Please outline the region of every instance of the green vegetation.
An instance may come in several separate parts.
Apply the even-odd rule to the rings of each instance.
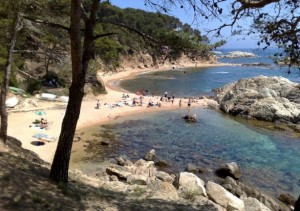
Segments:
[[[192,59],[209,56],[209,52],[219,44],[211,45],[208,41],[207,37],[201,35],[199,30],[192,29],[189,25],[181,23],[180,19],[159,13],[147,12],[136,9],[121,9],[106,2],[101,4],[98,13],[98,23],[94,33],[96,37],[99,34],[109,34],[110,36],[102,36],[95,40],[92,57],[95,64],[89,67],[90,76],[99,68],[110,71],[120,66],[122,56],[134,56],[143,53],[148,53],[153,57],[161,59],[162,61],[169,60],[171,61],[180,58],[183,53]],[[18,9],[23,13],[21,30],[19,32],[15,49],[12,72],[12,76],[10,82],[10,86],[25,88],[28,93],[32,93],[42,88],[42,80],[47,81],[55,73],[60,86],[66,87],[70,85],[71,80],[70,51],[70,42],[69,33],[62,26],[69,27],[69,21],[70,2],[65,0],[43,1],[34,1],[28,0],[17,8],[13,8],[13,2],[9,3],[4,3],[0,5],[0,25],[1,29],[0,36],[0,68],[3,69],[5,65],[9,40],[8,34],[12,21],[13,14],[12,10]],[[89,8],[88,1],[84,1],[83,6],[88,9]],[[21,75],[24,80],[18,81],[16,75]],[[59,24],[61,27],[54,26],[49,23]],[[0,81],[3,77],[1,70]]]

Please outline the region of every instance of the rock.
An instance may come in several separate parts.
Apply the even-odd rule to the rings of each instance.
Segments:
[[[100,140],[100,145],[105,146],[107,146],[111,143],[109,141],[103,140],[101,142]]]
[[[292,195],[288,194],[280,194],[278,198],[279,200],[287,205],[289,205],[294,206],[296,202],[296,200]]]
[[[153,181],[147,186],[149,190],[150,193],[148,198],[155,199],[163,200],[168,201],[177,201],[179,200],[179,196],[177,191],[173,185],[169,183],[160,181],[161,180],[156,180],[158,181]]]
[[[131,184],[142,185],[147,185],[148,181],[148,177],[144,175],[138,174],[140,175],[129,175],[127,178],[127,183]]]
[[[241,188],[237,182],[236,180],[235,180],[231,177],[227,176],[223,184],[222,185],[224,188],[233,194],[238,197],[242,196],[244,193],[241,189]]]
[[[197,167],[190,163],[188,163],[186,169],[187,172],[197,173],[199,169]]]
[[[126,159],[120,156],[118,157],[116,157],[115,160],[117,161],[118,165],[123,166],[125,166],[126,160]]]
[[[240,199],[235,196],[229,192],[221,186],[213,182],[210,182],[210,181],[206,184],[206,188],[208,197],[216,203],[220,205],[228,210],[235,210],[244,211],[244,202]]]
[[[157,160],[159,161],[155,162],[155,166],[162,167],[168,167],[169,165],[167,161],[163,160]]]
[[[203,181],[194,174],[193,173],[185,172],[181,172],[179,175],[178,182],[179,190],[182,196],[189,194],[206,196],[207,196],[207,194],[204,185],[204,181]]]
[[[270,209],[256,199],[254,198],[248,197],[250,198],[247,198],[243,199],[245,207],[245,211],[271,211]]]
[[[218,169],[216,170],[216,174],[220,177],[224,178],[228,176],[233,177],[235,179],[239,179],[241,175],[241,173],[238,166],[235,162],[230,162],[232,163],[227,163]]]
[[[153,161],[156,156],[155,149],[152,149],[148,152],[147,153],[144,157],[145,160],[148,161]]]
[[[174,181],[174,179],[167,173],[161,171],[157,171],[155,175],[157,179],[158,179],[164,182],[167,182],[172,184]]]
[[[250,52],[234,51],[230,52],[227,53],[229,54],[227,54],[219,57],[226,58],[239,58],[252,57],[256,57],[256,55]]]
[[[217,94],[216,99],[219,104],[219,109],[224,112],[236,116],[274,122],[299,124],[300,120],[300,93],[299,84],[292,82],[287,79],[280,77],[273,77],[259,76],[251,78],[242,79],[234,83],[228,84],[220,88],[214,90]]]
[[[118,181],[118,177],[116,175],[112,175],[108,178],[110,178],[110,181]]]
[[[195,197],[190,200],[191,202],[192,200],[193,204],[200,208],[196,209],[198,210],[209,211],[226,211],[226,209],[210,200],[207,198],[203,196],[196,195]]]
[[[293,210],[297,211],[300,210],[300,196],[299,196],[295,204],[295,209]]]
[[[121,179],[127,179],[128,176],[132,175],[132,173],[128,171],[129,170],[124,167],[116,165],[111,165],[106,168],[106,173],[109,175],[114,175]]]
[[[271,210],[277,210],[275,211],[283,210],[287,210],[289,209],[285,206],[281,205],[276,202],[270,197],[262,193],[254,188],[249,186],[242,183],[240,183],[240,188],[241,186],[242,191],[244,191],[248,198],[249,197],[255,198],[266,206]]]
[[[195,115],[187,115],[182,118],[188,123],[196,123],[197,122],[196,117]]]

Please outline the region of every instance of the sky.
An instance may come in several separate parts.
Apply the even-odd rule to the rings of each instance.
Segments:
[[[258,48],[257,44],[258,40],[254,37],[238,36],[231,36],[230,28],[227,28],[222,31],[222,37],[216,38],[211,34],[206,33],[205,29],[212,29],[216,28],[220,26],[220,22],[216,21],[204,21],[201,23],[196,24],[194,20],[192,12],[189,13],[182,9],[178,8],[172,8],[170,15],[174,16],[180,19],[182,23],[187,23],[193,27],[201,31],[202,35],[207,35],[212,42],[212,43],[221,40],[221,39],[226,40],[227,43],[223,46],[221,48]],[[144,5],[144,0],[109,0],[112,4],[121,8],[134,8],[141,9],[152,12],[156,12],[153,9]],[[249,25],[249,22],[246,21],[242,24],[245,26]],[[201,24],[201,27],[197,26]]]

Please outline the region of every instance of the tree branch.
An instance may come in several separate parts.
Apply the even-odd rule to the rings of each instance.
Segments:
[[[39,23],[47,25],[51,27],[54,27],[58,28],[68,31],[70,34],[70,28],[62,25],[60,24],[49,22],[42,20],[31,18],[33,17],[25,16],[23,14],[23,18],[36,23]]]
[[[108,33],[96,35],[93,37],[93,41],[94,40],[104,37],[118,34],[119,33],[115,33],[111,32],[113,33]]]

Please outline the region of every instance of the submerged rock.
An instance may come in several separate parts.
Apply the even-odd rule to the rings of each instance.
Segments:
[[[195,115],[187,115],[182,118],[188,123],[196,123],[197,122],[196,117]]]

